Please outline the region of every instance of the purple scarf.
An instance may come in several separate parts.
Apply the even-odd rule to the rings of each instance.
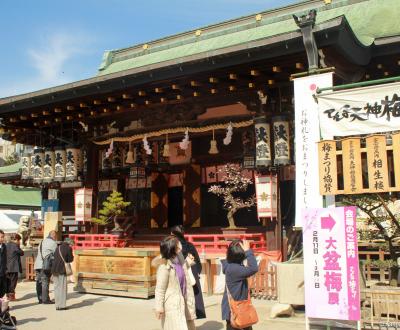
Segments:
[[[183,296],[186,297],[186,280],[185,273],[183,267],[179,261],[178,257],[177,259],[176,257],[172,262],[176,272],[179,282],[181,290]]]

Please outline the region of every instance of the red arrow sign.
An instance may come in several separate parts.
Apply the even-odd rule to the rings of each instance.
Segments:
[[[330,214],[328,217],[321,217],[321,228],[324,229],[329,229],[331,231],[335,224],[336,223],[333,217],[332,218]]]

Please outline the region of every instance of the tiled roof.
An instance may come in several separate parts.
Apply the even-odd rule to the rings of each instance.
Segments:
[[[146,66],[171,60],[177,60],[194,55],[203,54],[211,57],[214,51],[280,35],[297,31],[298,28],[293,19],[292,14],[301,15],[307,13],[312,8],[317,9],[317,19],[316,24],[323,23],[338,17],[345,16],[357,39],[363,46],[369,46],[378,38],[400,35],[400,25],[397,20],[400,15],[399,0],[333,0],[331,5],[324,5],[323,1],[310,0],[301,2],[299,4],[261,13],[262,20],[257,20],[255,15],[240,18],[162,39],[128,48],[105,52],[99,71],[99,75],[107,74]]]

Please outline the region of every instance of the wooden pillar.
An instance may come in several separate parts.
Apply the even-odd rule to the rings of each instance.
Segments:
[[[97,216],[98,208],[98,204],[97,202],[98,198],[99,164],[99,150],[95,144],[89,144],[87,150],[87,169],[86,173],[84,186],[88,188],[93,188],[92,205],[92,215],[93,217]],[[91,229],[91,233],[98,233],[98,225],[93,225]]]
[[[183,187],[183,222],[185,226],[190,227],[200,227],[201,205],[200,207],[201,185],[201,170],[200,165],[191,165],[186,168],[184,172]]]

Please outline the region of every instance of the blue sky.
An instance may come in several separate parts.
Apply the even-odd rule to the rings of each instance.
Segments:
[[[297,0],[135,0],[0,0],[0,97],[10,96],[66,83],[94,76],[101,61],[103,51],[126,47],[233,18],[297,2]]]

